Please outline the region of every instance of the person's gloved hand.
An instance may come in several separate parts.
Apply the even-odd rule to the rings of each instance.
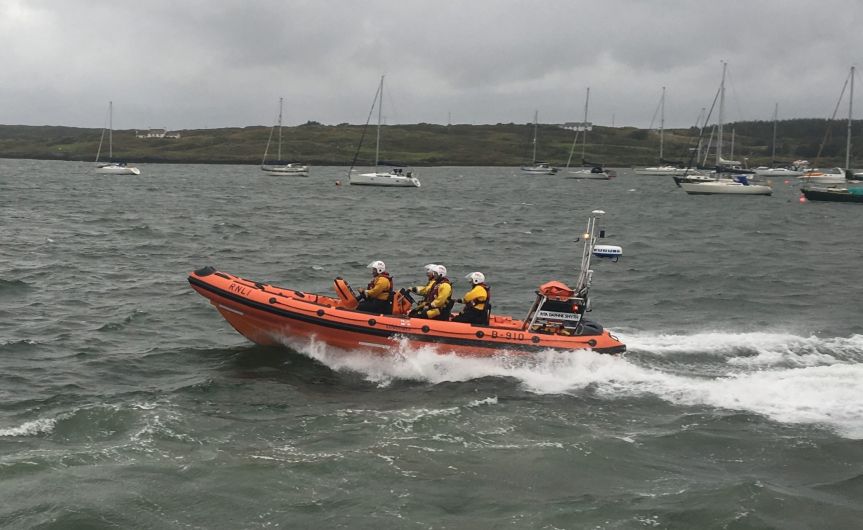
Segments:
[[[464,300],[460,298],[458,299],[456,299],[455,302],[458,303],[463,304],[464,302]]]

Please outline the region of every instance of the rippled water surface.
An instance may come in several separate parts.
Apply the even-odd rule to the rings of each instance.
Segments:
[[[95,175],[88,164],[0,159],[0,526],[15,528],[853,528],[863,515],[863,362],[861,250],[863,207],[853,204],[799,203],[796,183],[775,180],[773,197],[687,196],[667,177],[622,176],[606,183],[555,176],[524,176],[509,168],[419,168],[422,188],[406,190],[346,186],[344,168],[314,168],[310,179],[268,176],[248,166],[142,165],[142,176]],[[327,293],[336,275],[364,284],[370,260],[384,259],[400,287],[421,282],[426,262],[446,263],[459,293],[468,290],[463,275],[481,269],[495,288],[496,311],[523,317],[539,284],[552,279],[574,282],[580,249],[576,243],[591,209],[603,208],[607,243],[624,246],[622,261],[595,263],[592,317],[622,337],[629,350],[625,356],[547,352],[530,359],[468,359],[403,348],[381,357],[355,351],[344,355],[313,344],[295,350],[254,346],[237,334],[186,282],[187,272],[205,265],[286,287]]]

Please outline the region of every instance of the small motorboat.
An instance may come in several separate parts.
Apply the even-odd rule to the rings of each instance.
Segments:
[[[827,185],[846,184],[846,173],[844,169],[836,167],[837,168],[815,169],[804,172],[801,176],[797,177],[809,185]]]
[[[841,187],[805,186],[801,188],[802,195],[808,200],[813,201],[846,202],[863,203],[863,187]]]
[[[618,338],[598,324],[584,317],[591,307],[588,293],[593,272],[590,268],[591,256],[618,259],[621,254],[619,247],[601,246],[596,250],[596,221],[603,211],[595,210],[589,219],[584,241],[581,269],[576,287],[572,288],[558,281],[546,282],[536,292],[536,298],[524,320],[489,312],[487,325],[408,317],[412,302],[409,293],[403,290],[394,294],[391,315],[357,311],[357,296],[343,278],[334,279],[336,296],[309,293],[253,281],[207,267],[192,272],[187,278],[193,289],[206,298],[237,331],[254,343],[262,345],[282,345],[316,341],[347,351],[367,350],[385,353],[395,351],[402,345],[413,347],[431,346],[440,354],[452,353],[467,356],[490,356],[509,353],[522,355],[550,350],[590,350],[601,353],[616,354],[625,352],[626,347]]]

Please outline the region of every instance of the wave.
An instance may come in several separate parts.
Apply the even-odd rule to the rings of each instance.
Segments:
[[[20,280],[12,280],[0,279],[0,293],[7,295],[12,295],[25,293],[31,289],[30,283]]]
[[[775,334],[704,334],[691,336],[646,335],[625,337],[625,341],[632,345],[632,352],[624,356],[612,356],[588,351],[544,352],[528,357],[502,354],[488,358],[475,358],[437,354],[432,347],[410,348],[405,341],[386,352],[340,351],[316,342],[304,345],[293,343],[292,348],[317,360],[334,370],[355,372],[383,388],[398,380],[410,380],[430,383],[463,382],[486,377],[512,378],[526,391],[538,394],[577,394],[588,392],[602,399],[657,398],[677,406],[708,407],[758,414],[782,423],[823,425],[845,437],[863,440],[863,363],[851,361],[863,352],[863,336],[827,339]],[[653,366],[651,356],[671,354],[717,356],[721,362],[708,362],[703,370],[696,366],[683,371],[677,364]]]
[[[19,354],[37,351],[40,343],[31,339],[15,339],[6,341],[0,340],[0,352],[7,354]]]
[[[109,322],[98,327],[96,331],[102,332],[122,330],[130,324],[136,319],[145,318],[148,314],[145,310],[135,309],[131,313],[124,317],[119,321]]]
[[[103,441],[121,439],[125,438],[128,444],[139,446],[149,445],[158,440],[170,439],[196,442],[186,430],[182,412],[170,402],[161,399],[156,401],[145,401],[117,404],[96,404],[73,408],[67,411],[57,413],[50,417],[44,417],[26,421],[19,425],[0,428],[0,438],[13,438],[47,436],[69,443],[84,441],[97,443]]]
[[[121,227],[114,230],[115,233],[128,237],[129,236],[143,236],[147,237],[155,235],[160,235],[160,231],[151,227],[145,223],[135,224]]]
[[[631,334],[621,333],[621,340],[627,344],[629,355],[651,355],[663,357],[697,355],[725,358],[729,364],[757,367],[774,366],[812,366],[845,362],[863,362],[863,335],[853,335],[847,338],[837,337],[824,338],[813,336],[804,337],[791,334],[759,332],[750,333],[707,332],[688,335],[666,334]]]
[[[57,420],[53,418],[46,418],[26,422],[16,427],[0,428],[0,437],[16,437],[33,436],[45,433],[50,433],[54,429]]]

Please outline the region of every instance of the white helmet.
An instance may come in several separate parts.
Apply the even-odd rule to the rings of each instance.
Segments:
[[[425,265],[424,269],[427,274],[430,274],[428,273],[434,274],[437,266],[436,264],[431,263],[426,265]]]
[[[445,277],[447,274],[447,270],[445,266],[443,265],[436,265],[434,271],[438,277]]]
[[[367,267],[373,269],[373,271],[379,274],[386,271],[386,267],[384,261],[377,260],[370,263]]]
[[[473,285],[477,285],[485,282],[485,275],[481,272],[472,272],[465,276],[466,280],[467,278]]]

